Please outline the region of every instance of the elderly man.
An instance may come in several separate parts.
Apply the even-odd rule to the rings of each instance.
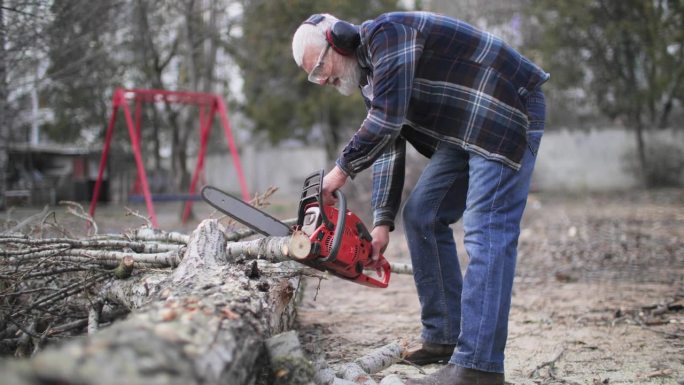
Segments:
[[[504,355],[521,217],[526,203],[533,168],[544,126],[545,112],[544,96],[540,87],[550,76],[501,40],[462,21],[435,14],[422,12],[387,13],[356,26],[326,14],[311,15],[295,32],[292,45],[294,59],[314,83],[333,86],[346,96],[360,87],[368,110],[367,116],[323,181],[324,201],[335,204],[332,193],[361,171],[372,165],[374,225],[372,232],[374,255],[385,250],[400,206],[404,174],[406,141],[430,159],[403,208],[403,223],[413,265],[415,282],[421,306],[422,347],[410,353],[409,360],[422,365],[448,359],[448,365],[414,384],[484,385],[504,383]],[[465,232],[464,243],[470,259],[465,275],[461,274],[451,225],[462,218]]]

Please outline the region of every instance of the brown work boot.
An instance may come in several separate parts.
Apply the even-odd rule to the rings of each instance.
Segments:
[[[436,363],[447,363],[454,351],[456,345],[447,345],[424,342],[419,348],[409,349],[406,356],[404,358],[405,361],[417,365],[424,365]]]
[[[452,364],[448,365],[424,378],[420,379],[409,380],[406,385],[504,385],[504,374],[500,373],[488,372],[465,368]]]

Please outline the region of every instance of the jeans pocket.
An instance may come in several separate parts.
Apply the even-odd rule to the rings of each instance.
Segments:
[[[546,109],[544,93],[539,89],[529,93],[526,103],[528,112],[529,126],[527,133],[527,137],[528,147],[535,158],[537,155],[542,135],[543,135],[545,124]]]
[[[543,131],[528,131],[527,135],[527,139],[528,147],[532,154],[536,157],[539,149],[541,139],[543,135]]]

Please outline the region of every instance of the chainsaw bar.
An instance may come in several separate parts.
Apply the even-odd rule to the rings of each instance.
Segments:
[[[286,224],[240,199],[218,189],[212,186],[205,186],[201,192],[203,199],[212,206],[220,211],[252,229],[266,236],[288,236],[291,232],[291,228]]]

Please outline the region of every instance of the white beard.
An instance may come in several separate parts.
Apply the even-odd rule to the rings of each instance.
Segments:
[[[361,69],[356,59],[350,59],[344,61],[344,65],[342,73],[339,77],[339,85],[335,85],[335,87],[342,95],[349,96],[353,94],[358,88],[361,75]]]

